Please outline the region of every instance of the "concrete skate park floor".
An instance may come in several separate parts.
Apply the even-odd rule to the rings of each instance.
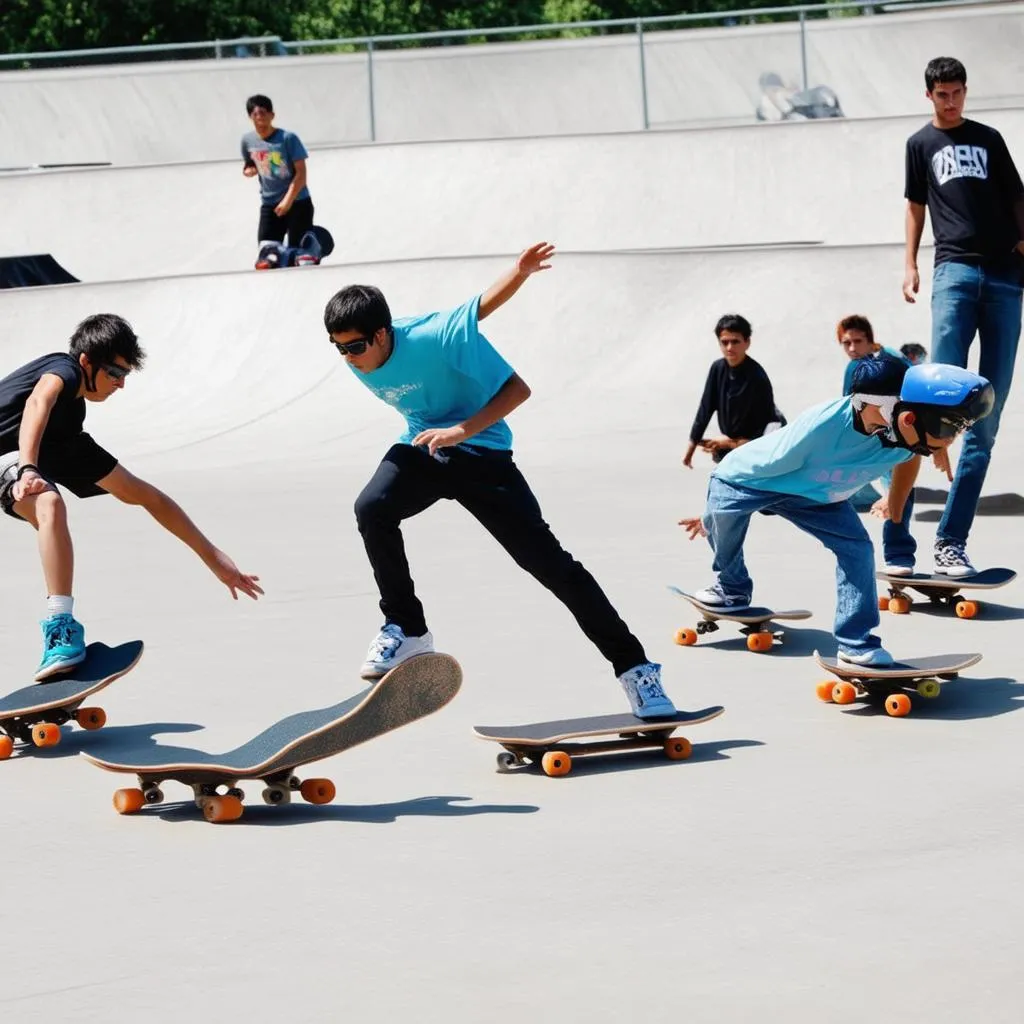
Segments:
[[[341,270],[290,271],[266,283],[267,299],[244,304],[225,277],[223,306],[176,307],[172,282],[113,288],[70,286],[10,299],[5,363],[40,347],[39,323],[56,349],[82,309],[125,309],[151,351],[150,365],[113,404],[89,412],[92,433],[179,500],[215,541],[266,584],[266,599],[236,604],[193,556],[136,510],[105,499],[70,503],[77,548],[77,608],[91,639],[146,641],[140,666],[101,695],[111,723],[99,733],[67,732],[61,747],[4,762],[3,1009],[11,1019],[82,1020],[472,1020],[917,1021],[1019,1020],[1019,852],[1024,834],[1017,790],[1023,687],[1016,681],[1020,583],[983,595],[983,615],[969,622],[924,611],[881,619],[883,642],[898,655],[983,651],[985,660],[905,719],[818,703],[813,648],[832,654],[833,561],[817,543],[776,518],[755,517],[747,547],[759,602],[814,610],[770,655],[750,654],[732,625],[683,649],[671,637],[694,616],[664,585],[701,586],[711,578],[705,542],[687,543],[675,521],[701,511],[708,461],[689,474],[678,462],[708,360],[707,339],[669,371],[671,388],[638,367],[627,331],[568,314],[580,297],[570,267],[530,286],[487,329],[513,363],[521,343],[536,397],[514,416],[518,457],[557,536],[588,566],[664,670],[667,689],[682,708],[725,704],[725,715],[685,732],[695,747],[687,763],[641,754],[583,762],[565,779],[494,773],[496,746],[472,738],[470,726],[614,712],[625,706],[614,677],[559,604],[517,568],[465,512],[446,502],[405,525],[407,547],[438,647],[462,661],[464,690],[442,713],[311,768],[338,785],[333,805],[265,808],[254,786],[239,823],[213,827],[189,803],[118,818],[109,798],[124,781],[73,756],[115,735],[225,750],[289,713],[337,702],[360,687],[355,670],[379,622],[375,591],[351,512],[353,499],[396,432],[397,419],[366,401],[326,346],[318,320],[323,300],[347,278]],[[7,690],[23,684],[38,655],[39,572],[33,543],[8,523],[1,585]],[[223,339],[253,346],[243,355],[294,387],[293,402],[263,423],[219,378]],[[788,413],[835,390],[842,369],[832,348],[817,362],[774,361]],[[1016,518],[979,517],[970,547],[977,564],[1014,564]],[[439,306],[474,279],[483,288],[499,263],[430,270]],[[1003,428],[994,487],[1008,491],[1020,433]],[[277,325],[275,310],[313,305],[306,324]],[[209,439],[189,438],[168,409],[187,410]],[[588,282],[596,304],[627,268]],[[789,256],[773,257],[780,283],[800,277]],[[145,409],[173,443],[159,446],[145,427]],[[915,529],[927,562],[935,525]],[[576,322],[567,338],[545,325]]]

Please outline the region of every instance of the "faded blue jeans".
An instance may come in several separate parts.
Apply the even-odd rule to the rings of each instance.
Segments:
[[[966,542],[975,514],[988,467],[1002,411],[1011,386],[1021,325],[1022,289],[1019,275],[1008,271],[995,271],[971,264],[944,262],[935,269],[931,297],[933,361],[966,367],[970,348],[976,332],[980,339],[979,373],[992,383],[995,394],[994,410],[964,434],[963,445],[955,476],[937,532],[938,539]]]
[[[743,546],[751,515],[759,511],[780,516],[816,538],[836,556],[837,601],[833,634],[841,650],[853,653],[880,647],[880,639],[870,632],[880,625],[873,545],[864,527],[849,501],[824,504],[803,497],[771,491],[762,491],[731,484],[711,476],[703,521],[714,555],[713,567],[724,591],[750,601],[754,585],[744,563]]]

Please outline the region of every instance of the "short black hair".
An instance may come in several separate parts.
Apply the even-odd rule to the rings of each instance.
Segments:
[[[752,329],[751,325],[747,319],[738,314],[726,314],[721,317],[716,324],[714,329],[715,337],[718,339],[723,331],[728,331],[741,334],[745,340],[750,340]]]
[[[967,82],[967,74],[964,65],[957,59],[950,57],[938,57],[931,60],[925,68],[925,81],[927,90],[930,94],[938,83],[959,83],[966,86]]]
[[[274,113],[272,102],[266,95],[260,94],[256,94],[249,97],[246,102],[246,109],[247,115],[251,115],[253,110],[258,107],[265,109],[268,113]]]
[[[329,335],[357,329],[364,337],[371,338],[382,328],[390,329],[392,321],[390,310],[382,292],[377,287],[368,285],[350,285],[337,292],[327,303],[324,314],[324,324]]]
[[[866,356],[854,361],[850,390],[854,394],[865,394],[881,396],[898,397],[901,391],[903,380],[908,368],[903,360],[895,359],[886,355],[880,357]]]
[[[78,325],[70,340],[69,353],[77,359],[82,353],[86,355],[92,365],[113,364],[117,356],[125,360],[131,369],[140,369],[144,363],[145,355],[131,326],[121,316],[105,313],[89,316]]]

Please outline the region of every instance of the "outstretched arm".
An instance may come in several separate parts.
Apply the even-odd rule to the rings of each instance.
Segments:
[[[551,268],[549,261],[555,252],[555,247],[545,242],[540,242],[523,251],[517,259],[515,266],[493,283],[481,296],[478,313],[478,320],[484,319],[514,296],[531,274]]]
[[[136,477],[121,466],[117,466],[111,473],[97,482],[99,486],[126,504],[142,506],[163,527],[192,549],[206,565],[230,590],[233,598],[237,600],[237,590],[255,599],[264,592],[258,585],[259,577],[242,573],[228,556],[216,548],[192,522],[182,508],[168,496],[150,484]]]

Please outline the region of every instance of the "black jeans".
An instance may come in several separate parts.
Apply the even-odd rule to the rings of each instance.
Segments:
[[[286,231],[288,236],[288,246],[299,248],[303,235],[313,227],[314,208],[311,198],[294,200],[287,214],[280,218],[275,212],[275,205],[261,205],[258,230],[258,242],[269,241],[284,242]]]
[[[425,449],[399,443],[391,448],[355,502],[355,515],[381,596],[380,606],[386,622],[398,625],[407,636],[419,636],[427,631],[423,608],[415,594],[400,528],[401,521],[419,514],[441,498],[455,500],[470,512],[522,567],[565,604],[585,634],[612,665],[617,676],[648,660],[641,644],[619,616],[591,574],[561,546],[542,517],[538,502],[512,459],[512,452],[477,448],[447,448],[438,453],[445,461],[430,456]]]

